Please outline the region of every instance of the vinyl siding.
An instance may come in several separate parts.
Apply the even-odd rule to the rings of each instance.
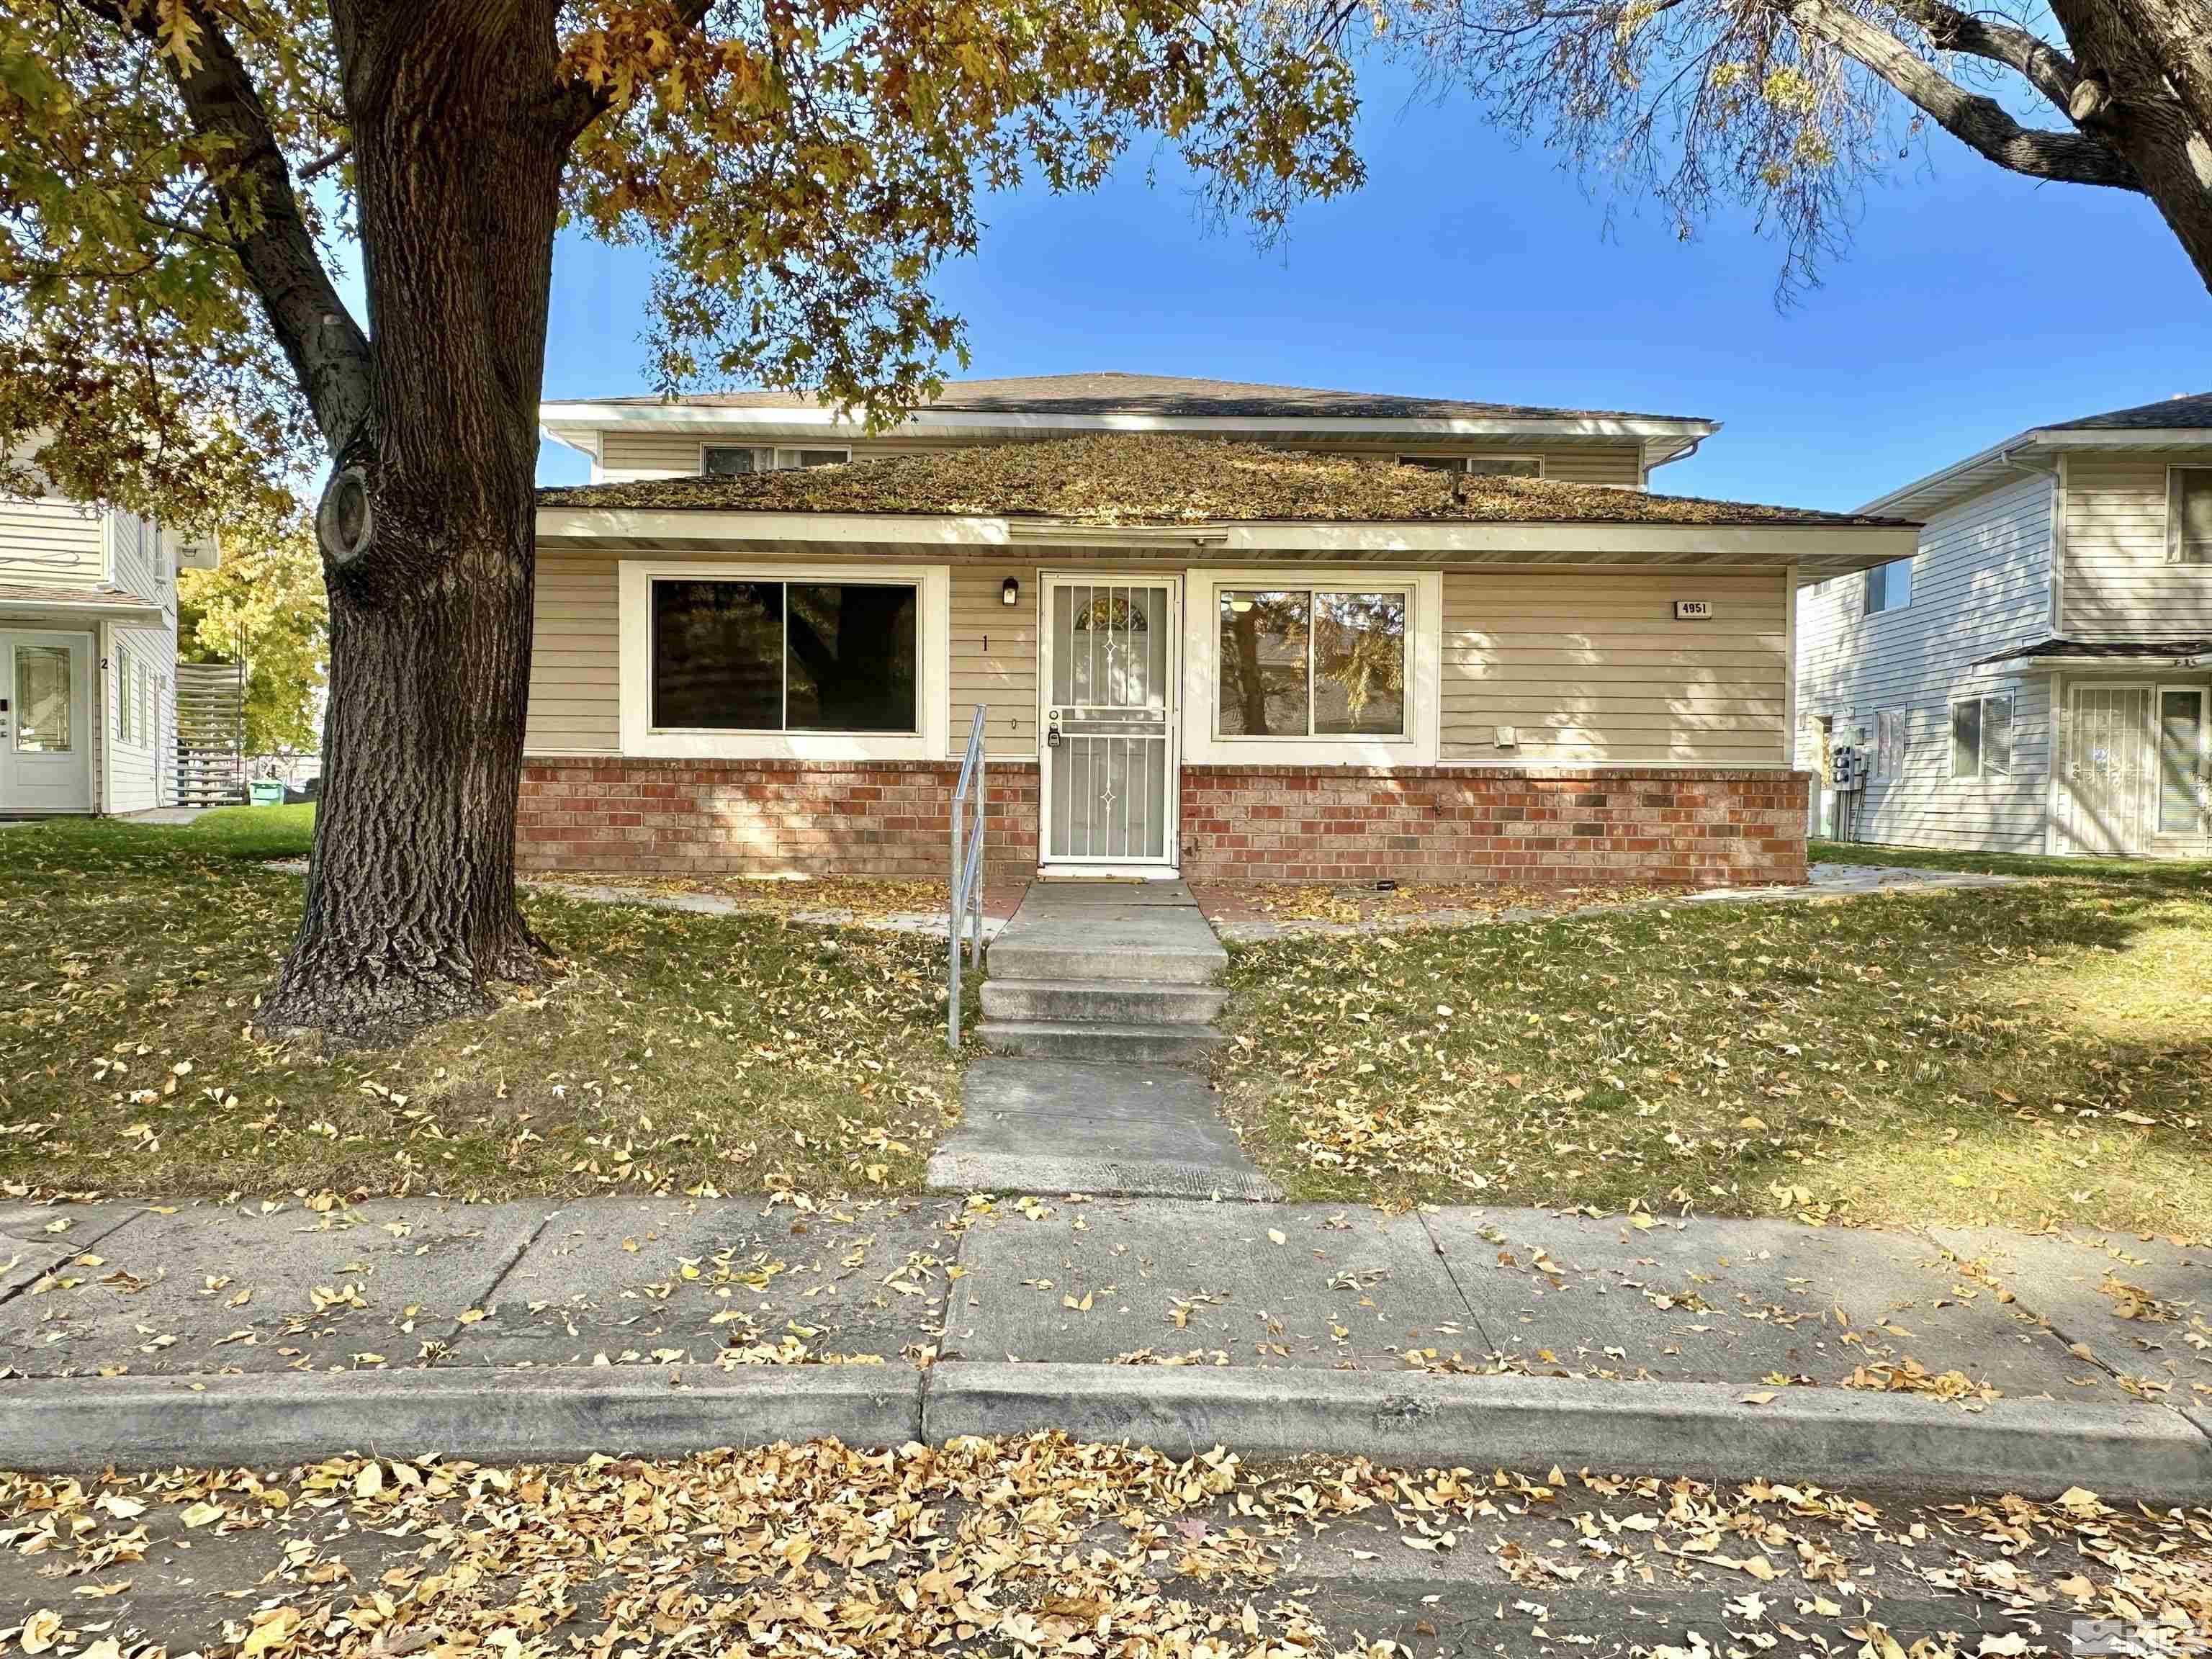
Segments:
[[[617,753],[619,750],[618,672],[618,562],[602,556],[545,553],[538,559],[535,597],[535,627],[526,747],[532,753]]]
[[[1037,750],[1037,617],[1042,585],[1036,566],[963,565],[952,567],[951,583],[951,747],[963,753],[977,704],[987,708],[987,754],[994,757],[1034,757]],[[1002,584],[1011,575],[1021,584],[1018,602],[1012,608],[1003,604]]]
[[[1787,760],[1784,579],[1781,574],[1553,570],[1449,573],[1443,576],[1441,759],[1514,763],[1781,765]],[[527,751],[535,754],[619,753],[619,559],[608,555],[549,550],[539,556]],[[1037,744],[1036,617],[1042,582],[1036,565],[981,560],[951,565],[949,693],[951,747],[962,749],[977,703],[988,708],[989,754],[1007,758],[1034,757]],[[799,546],[748,553],[746,562],[821,562],[824,550]],[[1709,623],[1674,623],[1675,598],[1708,599],[1720,613]],[[1516,726],[1519,745],[1509,752],[1494,747],[1496,726]],[[1009,574],[1023,584],[1018,605],[1004,606],[1000,589]],[[1059,562],[1076,563],[1084,550],[1066,549]],[[726,561],[731,555],[699,554],[701,562]]]
[[[167,567],[171,550],[161,544],[161,533],[154,522],[117,509],[109,513],[112,571],[111,580],[120,589],[173,611],[176,601],[173,572]]]
[[[106,762],[107,788],[105,811],[124,814],[175,804],[175,747],[174,635],[165,630],[113,628],[105,651],[108,664],[96,699]],[[144,729],[126,744],[117,738],[117,714],[127,654],[134,678],[138,663],[146,667],[148,697]]]
[[[2166,468],[2176,463],[2212,465],[2212,449],[2139,454],[2109,454],[2076,451],[2066,456],[2064,551],[2061,628],[2069,636],[2086,640],[2212,636],[2212,565],[2170,565],[2166,562]]]
[[[1777,766],[1787,761],[1786,587],[1784,575],[1607,571],[1600,577],[1582,572],[1447,573],[1443,578],[1441,758],[1526,763]],[[1672,611],[1678,598],[1711,600],[1717,615],[1708,622],[1675,622]],[[1498,726],[1516,727],[1517,746],[1507,750],[1496,745]]]
[[[611,482],[698,473],[703,438],[698,434],[605,430],[601,433],[600,481]],[[1640,449],[1634,446],[1584,446],[1516,453],[1542,453],[1547,477],[1565,481],[1636,486],[1641,483]],[[1382,454],[1411,453],[1437,447],[1440,453],[1481,447],[1486,453],[1504,453],[1507,446],[1414,446],[1285,439],[1285,447],[1334,453]],[[876,439],[820,439],[822,447],[848,447],[855,459],[951,446],[949,441],[890,436]],[[716,437],[715,442],[744,443],[744,436]],[[783,447],[793,447],[792,439],[772,441]]]
[[[106,577],[100,512],[59,499],[24,500],[0,497],[0,592],[11,581],[33,586],[92,588]]]
[[[2002,674],[1968,665],[2049,632],[2051,480],[2032,473],[2007,482],[1935,515],[1922,533],[1909,606],[1871,616],[1864,615],[1864,578],[1853,574],[1802,591],[1799,602],[1798,760],[1810,769],[1819,763],[1813,721],[1820,716],[1863,724],[1869,742],[1877,738],[1880,712],[1901,711],[1908,735],[1903,756],[1883,756],[1863,797],[1855,836],[1867,842],[1967,849],[2042,852],[2045,845],[2050,738],[2047,678]],[[2013,695],[2013,769],[2008,778],[1954,779],[1950,775],[1950,703],[1954,697],[1996,692]]]

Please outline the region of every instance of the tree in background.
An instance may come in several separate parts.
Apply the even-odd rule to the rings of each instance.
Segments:
[[[330,464],[316,524],[330,599],[331,662],[323,795],[301,931],[261,1008],[265,1025],[378,1041],[487,1005],[486,978],[536,981],[545,968],[514,898],[514,851],[534,583],[534,473],[554,230],[565,222],[661,256],[649,332],[658,380],[671,389],[700,374],[813,390],[881,420],[923,398],[963,337],[927,287],[938,263],[976,248],[975,192],[1037,176],[1055,191],[1097,185],[1140,131],[1161,134],[1197,173],[1210,204],[1272,233],[1295,199],[1357,183],[1351,70],[1282,0],[0,0],[0,453],[36,431],[53,435],[40,460],[68,494],[121,501],[186,526],[253,484]],[[357,237],[367,312],[356,318],[336,282],[341,244]]]
[[[1435,85],[1471,90],[1513,131],[1540,134],[1586,173],[1601,172],[1663,204],[1686,235],[1722,198],[1746,201],[1787,245],[1783,293],[1808,283],[1847,238],[1863,185],[1890,168],[1930,120],[1995,165],[2028,178],[2126,191],[2149,198],[2212,289],[2212,0],[2065,0],[1969,8],[1936,0],[1317,0],[1316,26],[1328,34],[1367,30],[1422,64]]]
[[[190,660],[245,664],[245,742],[249,755],[302,755],[319,748],[322,696],[327,679],[329,615],[319,550],[309,514],[295,506],[287,511],[231,519],[222,526],[220,563],[215,570],[182,570],[179,574],[180,653]]]

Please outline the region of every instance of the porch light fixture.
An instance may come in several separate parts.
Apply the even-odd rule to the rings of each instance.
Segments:
[[[1002,582],[1001,592],[1002,604],[1010,607],[1017,605],[1019,597],[1020,586],[1018,578],[1009,576]]]

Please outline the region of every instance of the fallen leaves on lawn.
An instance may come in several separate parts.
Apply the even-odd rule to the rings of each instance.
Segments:
[[[1249,1150],[1301,1200],[1523,1204],[1571,1210],[1778,1215],[1814,1224],[1945,1221],[2044,1227],[2054,1218],[2172,1235],[2212,1232],[2212,1169],[2205,1103],[2212,1095],[2212,1030],[2188,1024],[2154,1045],[2122,1017],[2155,995],[2190,1001],[2212,951],[2212,901],[2056,882],[1972,891],[1896,892],[1790,905],[1650,906],[1632,911],[1423,930],[1278,939],[1232,950],[1227,1042],[1214,1053],[1214,1075]],[[1255,901],[1291,911],[1379,904],[1389,895],[1307,900],[1296,892]]]

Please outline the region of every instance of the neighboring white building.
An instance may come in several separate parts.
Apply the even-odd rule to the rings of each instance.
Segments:
[[[0,496],[0,815],[134,812],[176,803],[175,691],[178,628],[176,574],[179,563],[212,565],[213,548],[194,548],[154,523],[123,511],[59,499]]]
[[[1814,584],[1800,591],[1797,689],[1800,763],[1823,771],[1832,746],[1854,741],[1869,750],[1870,775],[1854,816],[1826,788],[1815,797],[1814,833],[1848,827],[1856,841],[1990,851],[2197,858],[2212,851],[2212,393],[2188,396],[2027,430],[1867,504],[1861,511],[1924,520],[1917,555],[1896,565]]]

